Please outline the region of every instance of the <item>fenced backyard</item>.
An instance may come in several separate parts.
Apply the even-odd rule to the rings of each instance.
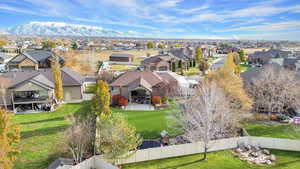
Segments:
[[[300,140],[286,139],[270,138],[264,137],[247,136],[243,137],[239,137],[222,139],[216,140],[209,142],[208,148],[208,152],[220,151],[224,150],[233,149],[237,147],[241,143],[249,144],[252,145],[256,145],[262,148],[291,151],[300,151]],[[142,162],[161,159],[184,156],[202,153],[204,152],[204,142],[199,142],[197,143],[192,143],[162,147],[152,148],[141,150],[136,151],[136,153],[127,159],[120,160],[116,163],[121,164],[126,164]],[[103,164],[103,159],[99,156],[95,156],[91,159],[95,161],[84,162],[78,165],[73,167],[72,169],[80,168],[85,169],[85,167],[93,167],[97,169],[103,165],[105,169],[117,169],[113,166]],[[90,165],[96,165],[94,166],[88,166]]]

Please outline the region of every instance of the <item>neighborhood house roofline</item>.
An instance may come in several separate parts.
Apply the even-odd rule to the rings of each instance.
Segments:
[[[131,57],[134,55],[130,54],[126,54],[116,53],[112,53],[111,57]]]

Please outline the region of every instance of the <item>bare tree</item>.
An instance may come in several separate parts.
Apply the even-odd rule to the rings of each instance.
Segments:
[[[253,97],[254,101],[253,107],[254,111],[259,112],[263,111],[268,113],[270,118],[272,112],[285,113],[291,110],[295,110],[300,102],[300,80],[297,76],[295,72],[284,69],[274,65],[267,65],[263,67],[262,71],[249,82],[245,85],[249,94]]]
[[[65,135],[66,141],[68,148],[72,154],[75,162],[78,163],[82,162],[83,158],[88,152],[88,150],[90,143],[92,140],[93,135],[90,128],[91,126],[91,122],[90,120],[86,120],[86,121],[74,123],[66,132]]]
[[[107,71],[103,71],[99,72],[98,76],[98,80],[102,80],[109,84],[114,80],[115,76],[113,72]]]
[[[6,99],[7,88],[9,87],[10,81],[10,80],[6,78],[0,77],[0,93],[2,101],[3,105],[4,103],[5,110],[7,110],[7,106]]]
[[[222,90],[217,86],[215,82],[203,82],[195,91],[194,95],[184,100],[181,106],[181,111],[172,114],[170,118],[173,122],[173,127],[183,130],[185,138],[192,142],[197,142],[202,141],[204,144],[204,155],[203,159],[206,159],[207,157],[208,144],[210,140],[227,137],[231,135],[233,131],[237,124],[237,119],[234,112],[230,108],[229,104]]]

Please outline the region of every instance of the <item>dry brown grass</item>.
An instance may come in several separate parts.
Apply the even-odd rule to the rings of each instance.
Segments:
[[[72,51],[63,52],[58,52],[65,57],[66,61],[66,66],[70,67],[79,72],[85,75],[87,74],[91,74],[97,72],[98,64],[99,61],[107,61],[109,60],[109,56],[113,53],[124,53],[131,54],[135,56],[135,58],[134,62],[139,62],[142,60],[139,56],[146,56],[148,52],[151,55],[158,54],[158,50],[140,50],[142,51],[135,50],[131,50],[118,52],[110,50],[100,51],[75,51],[71,50]],[[124,66],[122,66],[121,70],[125,69],[126,70],[128,68],[124,68]]]
[[[263,51],[265,49],[266,51],[269,49],[264,48],[245,48],[247,49],[243,49],[246,55],[247,54],[248,55],[254,53],[256,51]]]

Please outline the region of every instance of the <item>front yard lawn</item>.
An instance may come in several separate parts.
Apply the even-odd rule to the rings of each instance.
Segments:
[[[255,169],[296,169],[300,168],[300,152],[293,152],[273,150],[270,152],[277,156],[277,161],[275,165],[267,166],[263,166],[251,165],[246,162],[242,161],[238,158],[233,156],[233,154],[229,151],[223,151],[213,152],[208,154],[208,160],[203,161],[199,161],[200,158],[202,158],[202,154],[180,157],[165,159],[151,161],[132,164],[125,165],[124,169],[142,169],[140,168],[147,169],[184,169],[250,169],[248,168]]]
[[[277,138],[296,139],[300,139],[300,133],[297,133],[294,131],[292,126],[287,124],[266,124],[255,122],[249,122],[244,125],[249,135],[253,136],[270,137]]]

